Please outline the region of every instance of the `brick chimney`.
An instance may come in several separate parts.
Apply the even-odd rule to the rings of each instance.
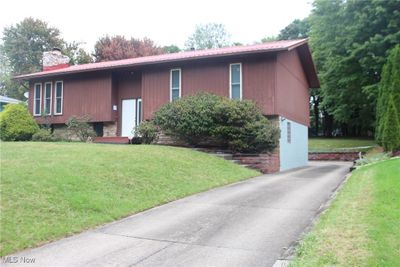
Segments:
[[[69,63],[70,59],[68,56],[62,55],[61,50],[62,49],[57,48],[53,48],[53,50],[52,51],[44,52],[43,55],[43,71],[47,71],[59,69],[69,67]]]

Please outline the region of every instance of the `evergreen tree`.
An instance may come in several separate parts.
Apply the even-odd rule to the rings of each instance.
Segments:
[[[391,152],[400,149],[400,120],[399,115],[392,96],[388,99],[388,105],[384,120],[384,124],[382,132],[382,144],[385,150]]]
[[[383,138],[383,133],[388,113],[389,99],[393,99],[394,106],[398,113],[400,110],[400,45],[397,45],[391,52],[385,65],[383,69],[381,82],[380,83],[378,97],[376,111],[376,141],[380,144],[382,144]]]

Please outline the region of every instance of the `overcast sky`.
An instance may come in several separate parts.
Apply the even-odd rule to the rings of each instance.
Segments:
[[[95,0],[68,0],[64,1],[36,0],[1,0],[0,28],[14,24],[29,16],[43,20],[60,29],[62,37],[68,41],[76,41],[85,43],[84,47],[89,51],[93,50],[94,44],[99,37],[106,35],[121,35],[138,38],[148,37],[154,40],[160,46],[175,44],[182,48],[186,39],[194,30],[195,24],[215,22],[224,24],[231,35],[232,41],[248,44],[258,41],[267,36],[277,35],[281,29],[297,18],[301,19],[307,16],[311,10],[311,0],[199,0],[195,1],[175,0],[115,0],[111,1]]]

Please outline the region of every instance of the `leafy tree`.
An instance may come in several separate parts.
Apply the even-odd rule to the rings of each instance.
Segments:
[[[347,1],[339,0],[330,1],[316,0],[314,4],[314,8],[309,20],[311,25],[311,44],[315,61],[320,74],[321,84],[322,107],[340,125],[344,133],[356,135],[365,134],[374,128],[375,116],[375,106],[377,95],[377,88],[380,78],[381,70],[388,52],[396,44],[400,42],[400,11],[400,2],[395,0],[381,1],[359,1],[351,0]]]
[[[146,37],[142,39],[138,39],[132,38],[131,41],[132,44],[135,49],[136,55],[136,57],[141,57],[155,55],[163,54],[164,53],[163,49],[155,44],[154,41]]]
[[[70,64],[73,65],[83,64],[92,63],[93,61],[93,57],[81,47],[81,44],[76,42],[71,42],[73,43],[67,43],[64,45],[63,54],[68,56],[70,59]]]
[[[388,113],[389,101],[392,99],[395,110],[400,111],[400,45],[397,45],[390,53],[387,62],[383,67],[382,78],[380,82],[379,89],[376,112],[376,130],[375,135],[378,143],[382,144],[383,140],[383,134],[385,129],[385,125],[388,115],[393,116]]]
[[[194,33],[190,36],[185,43],[185,49],[190,50],[193,48],[197,50],[209,49],[214,48],[220,48],[225,46],[229,46],[231,44],[230,39],[230,35],[223,24],[213,23],[206,24],[200,24],[196,25]]]
[[[275,41],[279,40],[278,39],[278,37],[276,36],[269,36],[267,37],[266,37],[262,39],[261,40],[262,43],[270,42]]]
[[[181,51],[181,50],[178,46],[174,45],[167,45],[169,46],[165,46],[162,48],[165,53],[176,53]]]
[[[60,35],[60,31],[56,28],[48,26],[46,22],[29,17],[17,24],[3,29],[2,45],[0,45],[0,58],[1,62],[0,71],[0,89],[2,94],[18,99],[25,100],[23,94],[27,89],[27,84],[13,81],[11,77],[15,75],[40,71],[42,70],[42,60],[43,52],[52,50],[55,46],[61,48],[71,59],[71,64],[78,64],[91,62],[90,55],[80,48],[78,43],[73,43],[69,44],[62,39]]]
[[[56,28],[48,26],[47,23],[40,20],[29,17],[18,23],[9,27],[5,27],[3,31],[3,46],[4,52],[12,67],[12,72],[15,74],[29,73],[33,72],[40,71],[42,66],[42,58],[43,52],[52,50],[55,47],[63,47],[64,42],[60,36],[60,31]]]
[[[95,51],[94,55],[96,62],[103,61],[116,60],[146,56],[155,55],[163,53],[162,48],[156,46],[152,40],[148,38],[145,38],[141,40],[132,38],[129,40],[122,36],[117,35],[112,37],[108,36],[103,37],[98,40],[95,45]]]
[[[2,95],[18,99],[24,100],[23,94],[27,90],[25,87],[11,79],[12,75],[12,68],[9,61],[4,52],[3,46],[1,44],[0,47],[0,95]]]
[[[399,113],[396,107],[392,95],[388,101],[387,111],[386,112],[386,116],[384,117],[381,142],[385,150],[391,152],[400,149],[400,120]]]
[[[298,39],[307,38],[309,35],[310,29],[310,25],[307,18],[306,18],[302,20],[296,19],[283,29],[280,32],[277,38],[277,39],[282,40],[287,40]]]

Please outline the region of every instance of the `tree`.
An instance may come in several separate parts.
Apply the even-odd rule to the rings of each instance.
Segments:
[[[62,49],[64,53],[71,57],[71,64],[78,64],[91,62],[90,55],[80,48],[78,43],[73,42],[69,44],[62,39],[60,35],[60,31],[56,28],[48,26],[46,22],[37,19],[27,18],[20,22],[9,27],[5,27],[3,31],[3,35],[2,39],[3,43],[0,47],[0,57],[1,61],[0,74],[0,89],[2,94],[22,100],[26,100],[23,96],[24,92],[27,91],[27,84],[16,82],[10,78],[14,75],[42,71],[42,62],[43,52],[52,50],[55,47]]]
[[[163,49],[155,44],[154,41],[146,37],[142,39],[139,39],[131,38],[131,42],[134,48],[136,53],[136,57],[141,57],[155,55],[163,54],[164,53]]]
[[[394,111],[388,111],[389,103],[390,99],[393,101],[394,109],[392,107],[392,110],[400,111],[400,45],[397,45],[390,53],[387,62],[383,67],[382,78],[380,82],[379,89],[376,112],[376,130],[375,134],[376,140],[379,144],[383,144],[383,136],[386,125],[387,117],[390,116],[395,116],[387,113]],[[400,113],[396,116],[400,118]]]
[[[112,37],[108,36],[103,37],[98,40],[95,45],[95,51],[94,56],[96,62],[113,60],[117,60],[131,58],[155,55],[163,53],[162,48],[156,46],[152,40],[148,38],[145,38],[141,40],[132,38],[129,40],[122,36],[117,35]]]
[[[29,17],[18,23],[9,27],[5,27],[3,31],[3,46],[4,52],[10,63],[13,74],[20,74],[40,71],[42,66],[42,56],[44,51],[49,51],[56,47],[62,48],[64,43],[63,39],[60,36],[60,31],[56,28],[48,26],[47,23],[40,20]]]
[[[190,36],[185,43],[185,49],[188,50],[194,49],[199,50],[215,48],[220,48],[225,46],[229,46],[231,44],[230,39],[230,35],[223,24],[213,23],[209,23],[207,24],[200,24],[196,25],[194,33]]]
[[[181,50],[178,46],[174,45],[167,45],[169,46],[165,46],[162,48],[165,53],[176,53],[181,51]]]
[[[70,58],[70,65],[74,65],[92,63],[93,61],[93,57],[81,47],[81,43],[73,42],[71,43],[67,43],[65,44],[62,52]]]
[[[23,94],[27,89],[25,88],[21,85],[15,82],[11,79],[12,75],[12,68],[9,61],[4,52],[3,46],[0,45],[0,95],[2,95],[18,99],[24,100]]]
[[[276,36],[268,36],[266,37],[265,37],[262,39],[261,40],[262,43],[271,42],[273,41],[277,41],[278,39],[278,37]]]
[[[392,95],[388,101],[387,111],[384,118],[383,125],[381,142],[386,152],[387,151],[392,152],[400,149],[400,119],[398,109],[397,111]]]
[[[298,39],[307,38],[309,35],[310,29],[310,25],[307,18],[306,18],[302,20],[296,19],[283,29],[280,32],[277,38],[279,40],[287,40]]]
[[[338,0],[333,1],[315,0],[313,11],[309,19],[311,26],[310,38],[314,58],[320,74],[321,85],[322,107],[327,113],[333,117],[335,123],[340,125],[344,134],[353,135],[365,134],[374,129],[375,116],[375,106],[377,95],[377,89],[383,64],[389,50],[396,44],[400,42],[400,12],[396,12],[400,7],[400,2],[395,0],[381,1],[358,1],[352,0],[348,1]]]

